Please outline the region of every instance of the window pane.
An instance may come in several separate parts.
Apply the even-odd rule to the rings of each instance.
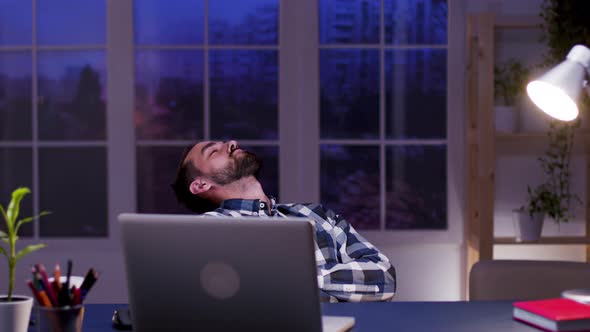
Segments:
[[[195,51],[178,50],[170,51],[146,51],[137,51],[136,56],[135,117],[137,137],[141,139],[194,139],[203,137],[203,51]]]
[[[30,140],[32,136],[32,111],[31,107],[32,99],[31,86],[31,77],[32,65],[30,52],[2,52],[0,55],[0,140]]]
[[[106,24],[106,0],[37,0],[37,18],[38,22],[37,31],[37,35],[38,43],[42,45],[62,45],[85,44],[105,44]]]
[[[396,50],[386,52],[385,76],[386,122],[386,138],[446,138],[446,91],[447,87],[446,50]]]
[[[278,158],[279,152],[279,148],[274,146],[260,146],[256,147],[250,146],[241,146],[247,151],[254,153],[262,162],[262,164],[258,178],[266,195],[272,196],[279,199],[280,203],[279,190],[279,162]]]
[[[278,0],[252,0],[246,1],[224,0],[216,0],[208,2],[209,10],[209,43],[214,44],[277,44],[278,38],[278,30],[277,26],[279,5]]]
[[[193,213],[181,204],[177,200],[171,186],[174,181],[178,166],[185,147],[137,147],[137,183],[138,211],[144,213],[180,213],[182,214]]]
[[[32,45],[32,1],[14,0],[4,0],[0,2],[0,45]]]
[[[40,224],[40,237],[108,237],[106,148],[97,147],[85,147],[83,148],[40,148],[39,155],[40,205],[43,209],[52,211],[52,215],[44,216]]]
[[[385,22],[385,39],[386,43],[401,44],[447,44],[447,0],[384,0]]]
[[[447,173],[446,168],[446,146],[393,146],[386,149],[386,229],[447,229],[447,214],[446,185]]]
[[[0,203],[6,209],[11,199],[11,195],[13,190],[19,187],[27,187],[33,190],[32,185],[32,177],[33,173],[32,166],[32,152],[31,148],[0,148]],[[34,192],[25,197],[21,202],[21,208],[20,217],[28,217],[33,215],[33,198]],[[19,230],[19,236],[32,236],[33,232],[33,223],[29,223],[22,226]],[[6,231],[6,226],[2,218],[0,218],[0,230]]]
[[[357,229],[380,229],[380,194],[379,151],[379,147],[328,145],[321,145],[321,168],[320,172],[321,190],[321,202],[338,214],[342,216]]]
[[[320,43],[324,44],[337,43],[360,43],[364,44],[371,43],[380,43],[380,21],[381,7],[380,0],[351,1],[347,0],[319,0],[319,13],[320,21],[319,26],[320,32]]]
[[[210,86],[211,96],[210,100],[211,114],[211,136],[215,139],[278,139],[278,68],[276,51],[226,50],[216,50],[210,52]]]
[[[320,112],[321,138],[379,138],[379,50],[321,50],[320,55],[321,66],[320,71]]]
[[[105,139],[105,108],[106,80],[104,52],[81,51],[69,52],[53,51],[49,52],[39,52],[38,61],[39,89],[39,122],[40,140],[94,140]]]
[[[203,43],[204,12],[204,0],[189,1],[183,0],[135,0],[134,5],[135,43],[139,44],[168,44],[177,44],[183,45]]]

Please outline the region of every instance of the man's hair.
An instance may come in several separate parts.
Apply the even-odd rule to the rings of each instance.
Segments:
[[[214,210],[219,207],[208,200],[192,193],[189,188],[191,184],[197,176],[201,176],[202,172],[196,167],[191,160],[185,160],[188,154],[194,145],[186,147],[182,155],[175,180],[171,186],[175,193],[178,201],[192,211],[198,213],[203,213]]]

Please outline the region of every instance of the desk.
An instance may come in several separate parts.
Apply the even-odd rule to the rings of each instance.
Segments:
[[[479,302],[401,302],[379,303],[348,303],[322,304],[324,314],[331,315],[343,315],[356,317],[356,323],[354,331],[364,332],[379,331],[410,331],[414,332],[421,331],[467,331],[471,332],[500,331],[506,332],[515,331],[541,331],[534,328],[512,320],[512,302]],[[127,305],[103,304],[88,304],[86,308],[83,331],[93,332],[104,331],[115,331],[111,325],[111,317],[115,308],[123,307]],[[29,331],[35,331],[32,327]]]

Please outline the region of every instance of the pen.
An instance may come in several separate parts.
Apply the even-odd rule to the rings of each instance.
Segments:
[[[39,291],[35,286],[34,287],[33,281],[29,280],[28,279],[27,284],[33,293],[34,296],[40,305],[43,305],[43,302],[40,296]]]
[[[47,307],[52,307],[51,301],[49,299],[46,292],[44,290],[40,290],[42,291],[39,291],[39,295],[41,299],[41,305]]]
[[[42,288],[42,284],[39,279],[38,281],[36,274],[37,274],[37,271],[35,267],[32,267],[32,272],[31,270],[32,276],[32,282],[34,286],[35,286],[37,290],[41,290]]]
[[[94,284],[98,278],[98,274],[92,267],[88,272],[80,288],[81,288],[81,301],[83,301],[91,288]]]
[[[55,264],[54,273],[54,279],[57,283],[58,294],[61,287],[61,283],[60,279],[61,275],[61,271],[59,263],[57,263]]]
[[[39,264],[38,267],[38,272],[41,274],[42,278],[42,282],[45,290],[49,298],[53,305],[57,305],[57,295],[54,290],[51,284],[49,283],[47,274],[45,268],[43,264]]]
[[[73,306],[81,304],[82,301],[81,296],[81,289],[74,286],[73,289],[73,297],[72,304]]]
[[[68,259],[67,268],[67,273],[65,285],[62,285],[61,290],[59,294],[59,302],[61,306],[71,305],[70,293],[69,295],[70,285],[70,281],[72,266],[72,261]]]
[[[69,291],[70,281],[71,274],[72,268],[72,262],[70,258],[67,263],[67,274],[66,283],[66,287]]]
[[[50,302],[52,306],[58,306],[57,296],[56,298],[54,294],[53,295],[53,290],[46,277],[45,279],[40,271],[37,274],[37,278],[42,281],[43,290],[40,292],[45,292],[46,295]]]
[[[59,292],[60,294],[59,282],[54,279],[51,283],[52,288],[57,300],[58,300],[59,303]]]

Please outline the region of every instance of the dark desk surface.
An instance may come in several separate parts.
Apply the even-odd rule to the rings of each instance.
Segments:
[[[323,313],[327,315],[343,315],[356,317],[356,323],[354,331],[368,332],[373,331],[444,331],[472,331],[541,331],[534,328],[512,320],[512,302],[391,302],[389,303],[349,303],[323,304]],[[104,304],[88,304],[86,308],[83,331],[117,331],[112,328],[111,319],[114,309],[120,307],[124,307],[128,305]]]

